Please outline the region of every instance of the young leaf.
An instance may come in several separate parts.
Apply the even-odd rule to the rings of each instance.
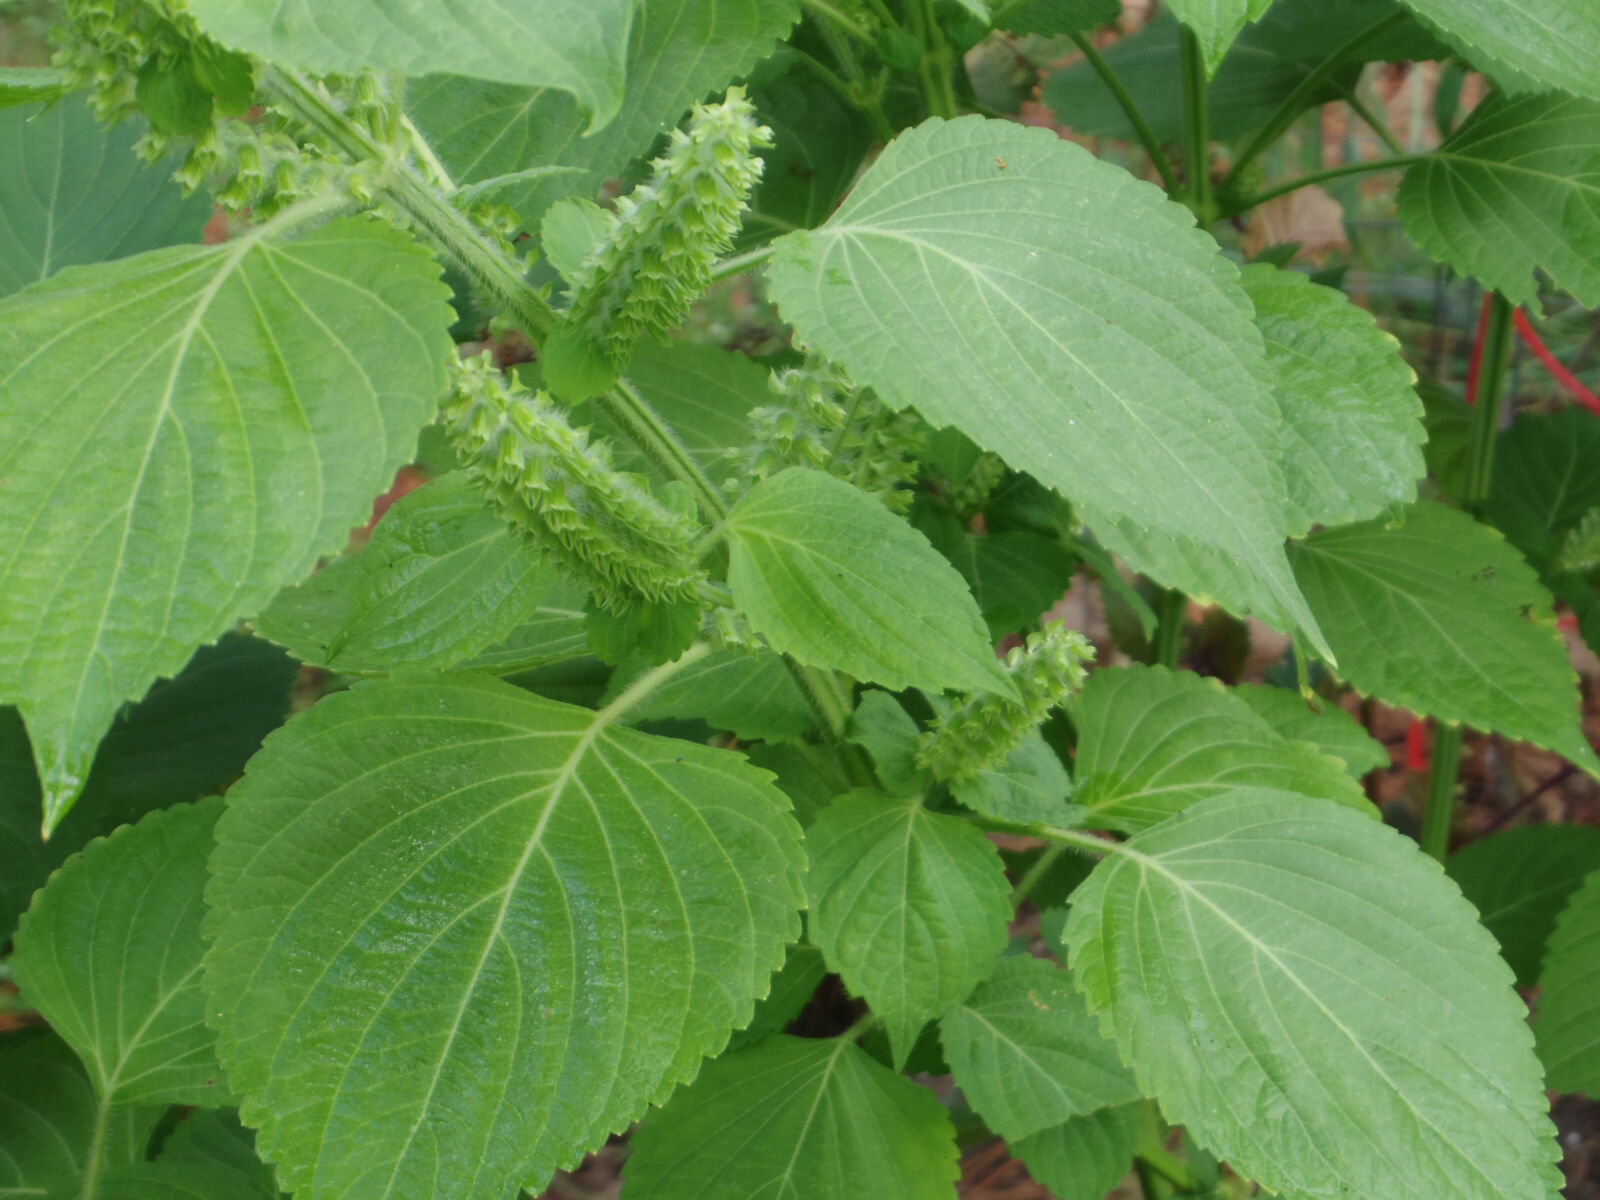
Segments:
[[[779,1034],[745,1050],[715,1060],[635,1134],[625,1172],[625,1191],[655,1200],[843,1200],[849,1197],[894,1197],[898,1200],[948,1200],[958,1171],[954,1132],[943,1108],[928,1091],[886,1069],[846,1039],[801,1040]]]
[[[1034,1179],[1049,1189],[1055,1200],[1102,1200],[1127,1174],[1142,1131],[1143,1117],[1140,1104],[1129,1104],[1085,1114],[1010,1143],[1008,1149],[1025,1164]]]
[[[0,67],[0,108],[43,102],[47,103],[57,100],[66,90],[64,72],[57,68],[47,67]]]
[[[281,592],[252,624],[259,633],[285,646],[303,662],[351,673],[451,667],[509,636],[515,628],[534,615],[556,572],[495,512],[464,472],[452,472],[399,499],[380,521],[363,551],[330,565],[305,582]]]
[[[24,725],[13,709],[0,709],[0,852],[7,869],[0,873],[0,940],[7,938],[33,893],[72,852],[157,808],[198,797],[222,786],[239,773],[262,739],[286,717],[297,666],[281,650],[253,637],[229,633],[215,645],[201,648],[177,678],[156,684],[142,701],[126,711],[101,743],[83,795],[47,842],[40,837],[41,801],[32,755]]]
[[[1534,269],[1542,269],[1587,307],[1600,303],[1600,85],[1586,67],[1588,100],[1554,94],[1514,98],[1492,94],[1446,143],[1407,172],[1398,191],[1399,211],[1407,234],[1427,253],[1504,294],[1515,303],[1528,303],[1538,295]],[[1574,6],[1566,28],[1577,36],[1579,22],[1589,25],[1600,54],[1600,9],[1580,18],[1575,10],[1587,0],[1552,0]],[[1531,27],[1537,23],[1527,14],[1499,22],[1508,26]]]
[[[1600,53],[1600,12],[1587,0],[1405,0],[1408,6],[1442,34],[1471,63],[1494,76],[1501,86],[1516,91],[1556,89],[1600,100],[1600,80],[1592,68]]]
[[[1093,528],[1121,521],[1138,530],[1187,538],[1244,567],[1219,576],[1218,597],[1287,625],[1314,626],[1283,559],[1286,495],[1278,464],[1284,428],[1270,393],[1264,350],[1236,272],[1185,210],[1151,187],[1046,130],[971,117],[929,121],[894,140],[827,224],[780,238],[769,272],[771,292],[799,335],[897,408],[913,407],[933,425],[953,425],[980,445],[1070,496]]]
[[[1600,871],[1596,871],[1571,895],[1551,934],[1540,979],[1541,989],[1534,1025],[1540,1056],[1546,1067],[1548,1087],[1557,1091],[1600,1095],[1600,1037],[1595,1033],[1600,1026]]]
[[[0,1046],[0,1197],[99,1200],[96,1191],[83,1187],[94,1153],[97,1124],[103,1124],[104,1132],[96,1172],[142,1159],[153,1128],[164,1110],[159,1107],[111,1107],[109,1101],[99,1100],[78,1059],[62,1040],[50,1034],[19,1041],[13,1033]]]
[[[915,762],[921,733],[915,721],[893,695],[876,689],[868,689],[863,691],[846,729],[849,740],[865,748],[873,760],[879,778],[890,793],[899,796],[910,796],[927,788],[930,776]]]
[[[615,43],[626,48],[626,87],[619,110],[603,130],[588,129],[571,95],[552,88],[526,88],[446,75],[430,76],[408,84],[408,108],[455,178],[466,185],[520,171],[531,163],[575,169],[543,175],[496,190],[496,199],[516,209],[530,227],[536,227],[547,205],[567,195],[595,196],[606,178],[623,174],[629,163],[649,150],[662,131],[675,125],[693,101],[701,100],[740,77],[771,51],[799,17],[798,0],[637,0],[629,39]],[[496,35],[507,47],[518,45]]]
[[[975,601],[959,575],[922,536],[878,502],[847,483],[817,471],[793,467],[756,485],[734,508],[726,523],[730,552],[728,579],[736,604],[775,649],[811,665],[836,669],[889,688],[960,689],[1011,694],[1012,685],[995,657]]]
[[[469,8],[441,7],[425,0],[192,0],[188,8],[205,32],[225,44],[274,62],[323,74],[349,74],[368,69],[411,75],[439,71],[514,84],[558,89],[569,94],[589,117],[591,129],[603,128],[622,105],[625,79],[625,53],[636,0],[485,0]]]
[[[1412,386],[1416,376],[1400,355],[1397,339],[1378,328],[1372,316],[1336,290],[1315,284],[1298,272],[1256,264],[1243,269],[1241,282],[1254,305],[1287,429],[1285,472],[1293,530],[1304,532],[1314,526],[1340,524],[1376,516],[1392,504],[1414,500],[1417,480],[1424,474],[1422,406]]]
[[[903,1062],[923,1025],[963,998],[989,974],[1005,945],[1010,893],[998,853],[980,830],[959,817],[928,812],[920,801],[857,790],[838,798],[813,823],[807,836],[810,870],[808,881],[810,937],[852,991],[864,998],[885,1021],[896,1061]]]
[[[802,851],[783,796],[735,754],[613,727],[618,707],[597,713],[546,700],[494,680],[458,675],[375,680],[326,698],[270,738],[230,797],[212,864],[206,988],[232,1085],[283,1185],[307,1197],[359,1200],[426,1193],[444,1200],[503,1195],[515,1184],[537,1191],[553,1169],[576,1160],[688,1077],[745,1022],[799,928]]]
[[[1354,778],[1360,779],[1373,770],[1391,765],[1388,749],[1369,734],[1348,712],[1327,700],[1320,700],[1320,709],[1314,709],[1295,689],[1259,684],[1245,684],[1231,689],[1231,694],[1242,700],[1286,740],[1310,743],[1324,753],[1340,759]]]
[[[40,110],[20,107],[0,112],[0,161],[8,165],[0,175],[0,209],[6,216],[0,227],[0,296],[8,295],[67,266],[110,260],[177,243],[197,241],[211,208],[205,195],[185,197],[166,168],[146,165],[132,149],[142,132],[134,123],[103,130],[81,97],[72,97]]]
[[[1132,839],[1098,867],[1074,894],[1065,934],[1077,982],[1164,1113],[1244,1175],[1273,1190],[1304,1197],[1408,1200],[1449,1195],[1545,1200],[1561,1182],[1538,1062],[1509,973],[1469,905],[1414,844],[1380,823],[1308,797],[1257,793],[1217,796]]]
[[[153,813],[90,845],[55,874],[22,918],[13,959],[19,985],[31,1002],[86,1063],[98,1094],[111,1104],[180,1104],[210,1106],[227,1102],[215,1053],[215,1035],[204,1026],[201,981],[203,895],[207,862],[222,801],[216,798]]]
[[[1576,675],[1549,614],[1549,597],[1523,559],[1494,531],[1459,512],[1432,502],[1407,507],[1397,525],[1378,520],[1321,531],[1291,547],[1296,575],[1338,657],[1341,674],[1360,692],[1425,713],[1546,746],[1589,771],[1597,765],[1577,722]]]
[[[1106,1106],[1128,1103],[1140,1097],[1132,1076],[1071,985],[1070,974],[1046,960],[1022,956],[1002,960],[990,978],[940,1020],[941,1039],[957,1085],[991,1130],[1011,1141]]]
[[[1255,21],[1265,14],[1272,0],[1172,0],[1172,7],[1179,20],[1197,35],[1208,75],[1215,73],[1229,47],[1247,23]]]
[[[815,719],[809,703],[780,656],[732,648],[708,655],[669,679],[629,713],[629,721],[681,717],[702,718],[714,728],[730,730],[744,740],[782,741],[798,737],[813,727]],[[613,678],[612,691],[619,691],[626,681]]]
[[[1445,870],[1479,911],[1481,922],[1494,934],[1521,987],[1537,985],[1548,939],[1565,904],[1588,875],[1600,870],[1600,830],[1585,826],[1545,825],[1506,829],[1473,842],[1451,857]]]
[[[973,811],[1003,820],[1025,823],[1038,822],[1058,826],[1073,826],[1082,822],[1083,812],[1069,801],[1074,799],[1072,780],[1057,754],[1037,731],[1032,731],[999,765],[982,770],[971,778],[949,781],[950,793],[959,803]]]
[[[1347,773],[1344,763],[1306,743],[1289,741],[1216,680],[1158,667],[1131,666],[1093,672],[1072,712],[1078,728],[1076,803],[1086,809],[1087,824],[1131,832],[1154,825],[1204,799],[1241,790],[1290,791],[1334,801],[1372,816],[1376,815],[1357,782]]]
[[[82,788],[97,742],[124,701],[137,698],[160,676],[175,674],[199,642],[215,638],[338,545],[413,450],[418,432],[443,390],[450,318],[433,259],[409,238],[371,222],[344,221],[284,244],[263,227],[226,245],[156,251],[114,264],[69,269],[0,303],[0,391],[13,401],[0,411],[0,526],[17,532],[0,546],[0,587],[7,599],[0,631],[0,698],[17,703],[28,724],[44,794],[45,829],[53,828]]]

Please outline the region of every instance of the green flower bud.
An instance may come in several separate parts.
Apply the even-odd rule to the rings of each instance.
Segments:
[[[1026,646],[1013,649],[1005,660],[1007,669],[1021,697],[1020,701],[989,693],[973,695],[924,734],[918,746],[917,762],[941,780],[960,783],[1001,765],[1028,734],[1046,719],[1051,709],[1063,703],[1081,687],[1086,677],[1084,663],[1092,660],[1093,649],[1083,635],[1055,621],[1027,638]]]
[[[546,552],[604,608],[621,614],[643,601],[668,603],[696,601],[704,577],[693,550],[698,528],[691,519],[660,504],[637,478],[615,470],[604,444],[590,444],[584,432],[570,427],[562,411],[544,396],[506,379],[487,354],[459,366],[454,393],[443,412],[460,458],[503,516]]]

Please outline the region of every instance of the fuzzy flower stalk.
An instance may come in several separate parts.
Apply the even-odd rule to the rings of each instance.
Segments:
[[[694,303],[708,288],[714,263],[729,250],[764,164],[755,151],[772,145],[772,131],[759,124],[742,88],[732,87],[720,103],[695,105],[686,129],[675,130],[666,153],[654,161],[651,179],[617,202],[617,219],[610,236],[594,249],[576,273],[569,321],[617,367],[624,365],[640,332],[662,336],[685,321]]]
[[[637,478],[614,468],[605,444],[592,444],[549,399],[505,378],[487,354],[461,364],[443,414],[460,460],[506,520],[523,532],[576,581],[588,587],[597,606],[620,613],[642,601],[670,603],[695,599],[703,576],[694,556],[695,523],[660,504]]]
[[[1025,646],[1012,649],[1006,659],[1006,668],[1021,695],[1021,702],[995,694],[975,694],[923,735],[917,751],[917,762],[945,782],[962,783],[1002,764],[1029,733],[1045,720],[1051,710],[1076,693],[1086,679],[1085,663],[1092,660],[1094,650],[1082,634],[1057,621],[1028,636]]]

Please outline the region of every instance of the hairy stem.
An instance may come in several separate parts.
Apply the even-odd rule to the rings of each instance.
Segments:
[[[1228,206],[1221,216],[1228,217],[1247,211],[1278,197],[1308,186],[1347,176],[1386,170],[1404,169],[1426,158],[1426,154],[1415,154],[1368,161],[1349,163],[1304,175]]]
[[[1469,506],[1479,506],[1488,500],[1492,478],[1494,458],[1512,342],[1514,307],[1501,293],[1495,292],[1490,295],[1482,336],[1475,397],[1469,426],[1468,457],[1464,499]]]
[[[1214,219],[1210,162],[1207,84],[1203,57],[1197,36],[1185,25],[1180,31],[1186,200],[1202,229],[1209,228]]]
[[[1159,604],[1156,634],[1151,646],[1150,660],[1151,664],[1176,669],[1180,659],[1187,615],[1188,597],[1181,589],[1166,589],[1162,594]]]
[[[1436,722],[1431,756],[1425,814],[1420,839],[1421,850],[1442,863],[1446,858],[1453,821],[1457,780],[1462,739],[1461,727],[1454,723]]]

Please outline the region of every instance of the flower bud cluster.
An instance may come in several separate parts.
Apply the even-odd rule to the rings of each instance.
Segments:
[[[584,431],[573,429],[555,403],[504,377],[487,353],[458,367],[454,392],[443,413],[460,459],[501,513],[578,582],[588,587],[596,604],[613,612],[624,612],[639,601],[672,602],[695,600],[704,577],[693,550],[698,528],[691,519],[660,504],[637,477],[617,471],[604,444],[590,444]]]
[[[1558,569],[1579,574],[1586,574],[1600,570],[1600,506],[1590,509],[1565,538],[1557,563]]]
[[[1001,765],[1029,733],[1045,720],[1051,710],[1064,702],[1081,687],[1086,677],[1085,663],[1092,660],[1094,650],[1085,637],[1056,621],[1029,636],[1025,646],[1011,650],[1005,665],[1021,697],[1020,701],[989,693],[974,695],[924,733],[917,751],[917,762],[943,781],[960,783]]]
[[[950,503],[957,513],[965,518],[984,510],[1005,478],[1007,466],[999,456],[989,452],[983,452],[976,458],[963,479],[950,482]]]
[[[89,88],[91,107],[98,119],[110,125],[136,113],[138,77],[145,64],[179,54],[202,35],[176,0],[65,0],[63,22],[56,27],[57,48],[54,63],[65,72],[68,89]]]
[[[916,481],[924,440],[920,424],[913,416],[890,409],[870,389],[856,388],[842,369],[813,353],[801,366],[772,372],[768,383],[780,402],[755,408],[748,417],[754,435],[752,445],[741,453],[745,478],[729,481],[729,487],[748,486],[790,466],[800,465],[830,472],[884,501],[893,511],[907,511],[913,495],[906,487]]]
[[[742,88],[733,87],[719,104],[695,105],[686,130],[675,130],[666,153],[654,161],[651,179],[617,202],[617,219],[610,236],[595,248],[575,274],[570,320],[616,364],[624,365],[640,332],[661,336],[681,324],[710,283],[713,264],[730,248],[763,165],[755,151],[771,145],[771,131],[759,124]]]

